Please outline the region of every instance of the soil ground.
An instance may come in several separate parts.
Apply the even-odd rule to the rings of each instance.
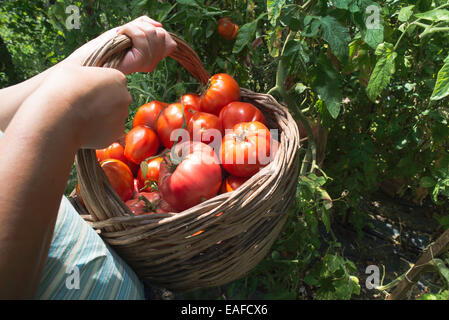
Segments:
[[[383,192],[379,191],[362,200],[362,209],[368,214],[369,220],[368,227],[363,228],[363,237],[358,237],[357,232],[348,224],[333,224],[333,230],[342,247],[342,255],[356,264],[361,288],[360,296],[353,296],[353,300],[384,300],[386,296],[376,290],[366,288],[366,282],[371,274],[366,272],[368,266],[373,265],[379,267],[381,279],[383,276],[383,285],[388,284],[409,270],[411,264],[417,261],[422,250],[439,236],[443,231],[440,225],[432,216],[436,209],[428,198],[419,205],[414,204],[410,197],[392,197]],[[409,298],[413,299],[426,292],[435,292],[432,285],[437,279],[434,274],[424,274],[418,282],[410,292]],[[222,288],[213,288],[206,291],[202,290],[200,295],[202,299],[233,298],[225,295],[226,290]],[[155,289],[153,298],[166,300],[177,299],[183,299],[183,297],[163,289]]]

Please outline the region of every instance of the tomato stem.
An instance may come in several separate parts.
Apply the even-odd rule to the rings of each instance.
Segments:
[[[145,196],[142,195],[138,197],[139,202],[140,201],[143,201],[145,205],[145,209],[149,211],[146,212],[149,212],[156,211],[159,203],[155,204],[148,200]]]

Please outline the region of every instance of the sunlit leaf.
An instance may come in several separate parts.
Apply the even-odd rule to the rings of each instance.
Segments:
[[[397,56],[397,53],[393,51],[393,45],[389,43],[385,42],[378,46],[375,53],[378,57],[378,59],[374,69],[372,73],[366,90],[368,97],[371,101],[375,101],[377,97],[386,87],[390,82],[391,78],[395,71],[395,60]]]
[[[437,79],[433,92],[431,96],[431,100],[439,100],[449,95],[449,56],[444,60],[444,64],[443,66],[438,73]]]
[[[270,23],[274,26],[281,13],[282,8],[285,4],[287,0],[267,0],[267,5],[268,17],[270,21]]]
[[[419,13],[415,14],[416,17],[434,22],[449,21],[449,11],[445,9],[435,9],[423,13]]]
[[[399,11],[398,16],[398,20],[402,22],[405,22],[409,20],[413,13],[413,8],[414,10],[415,5],[412,5],[404,7]]]
[[[240,53],[247,45],[251,43],[255,36],[256,31],[257,29],[257,25],[260,19],[262,19],[266,14],[267,13],[262,13],[257,19],[245,24],[240,28],[236,39],[234,44],[233,53]]]

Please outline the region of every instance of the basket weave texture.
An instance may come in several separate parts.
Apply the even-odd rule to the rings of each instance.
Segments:
[[[109,245],[131,266],[141,279],[157,286],[180,292],[226,284],[244,276],[262,260],[269,251],[281,230],[287,218],[289,208],[295,196],[300,164],[300,138],[296,123],[286,108],[280,104],[270,95],[257,93],[241,88],[242,101],[253,103],[264,113],[269,128],[278,129],[280,146],[274,160],[262,170],[233,192],[222,194],[180,213],[169,213],[134,216],[113,190],[97,160],[95,150],[82,149],[78,151],[75,161],[80,189],[88,214],[82,215]],[[131,46],[131,41],[126,35],[119,35],[107,41],[93,52],[85,62],[84,66],[108,67],[115,68]],[[209,76],[196,53],[181,39],[175,35],[171,34],[178,45],[176,51],[169,56],[176,60],[202,84],[207,84]]]

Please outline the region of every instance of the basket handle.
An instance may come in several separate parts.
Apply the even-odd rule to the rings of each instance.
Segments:
[[[84,61],[83,66],[107,67],[112,68],[116,68],[122,60],[127,52],[132,46],[132,40],[126,35],[118,35],[110,39],[97,49]],[[177,61],[202,85],[206,85],[210,77],[209,73],[205,69],[199,57],[196,53],[186,42],[176,35],[172,33],[169,33],[178,46],[176,48],[169,56]]]

